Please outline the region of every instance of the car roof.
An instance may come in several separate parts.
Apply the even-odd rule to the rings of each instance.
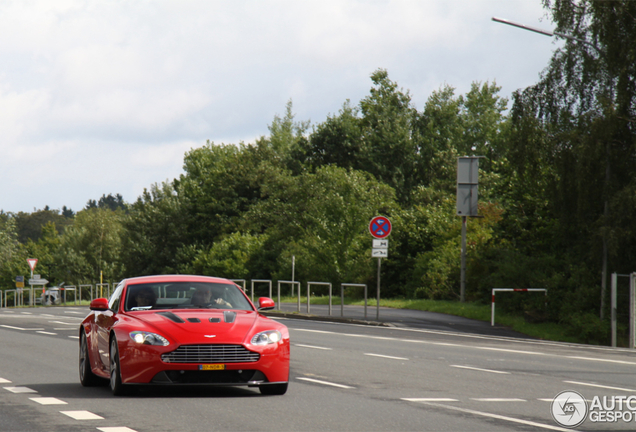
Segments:
[[[163,275],[143,276],[125,279],[124,281],[126,285],[141,283],[160,283],[183,282],[197,282],[222,283],[236,285],[231,280],[222,278],[196,275],[186,275],[178,274],[176,275]]]

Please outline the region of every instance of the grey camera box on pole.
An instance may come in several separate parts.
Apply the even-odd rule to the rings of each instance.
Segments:
[[[478,173],[479,157],[459,157],[457,171],[457,195],[456,210],[458,216],[478,216]]]

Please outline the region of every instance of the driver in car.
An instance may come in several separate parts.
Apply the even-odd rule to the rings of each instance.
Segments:
[[[198,288],[192,296],[191,300],[191,304],[199,306],[205,306],[211,304],[215,304],[224,306],[229,308],[233,308],[231,304],[220,297],[212,299],[212,292],[211,288]]]

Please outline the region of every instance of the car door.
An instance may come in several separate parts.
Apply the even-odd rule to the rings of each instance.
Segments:
[[[100,367],[103,371],[108,372],[110,367],[109,360],[109,355],[110,343],[109,338],[110,332],[113,326],[118,319],[117,314],[119,307],[122,291],[123,293],[124,284],[120,283],[113,293],[109,301],[109,309],[104,311],[95,311],[95,327],[97,339],[97,345],[100,362]]]

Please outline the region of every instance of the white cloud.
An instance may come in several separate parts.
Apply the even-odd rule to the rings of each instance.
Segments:
[[[130,202],[147,186],[180,175],[184,152],[209,140],[220,142],[250,141],[266,133],[274,114],[281,114],[288,99],[293,99],[297,118],[321,122],[328,113],[336,113],[347,98],[354,104],[369,93],[371,73],[381,66],[404,89],[409,89],[417,106],[421,108],[430,94],[444,83],[457,87],[458,94],[468,90],[472,81],[498,80],[504,95],[534,82],[547,61],[552,47],[550,39],[490,22],[490,16],[497,15],[550,29],[549,22],[538,23],[543,14],[540,0],[369,1],[341,0],[309,1],[151,1],[117,2],[43,0],[0,3],[0,178],[0,209],[15,211],[66,205],[76,209],[106,193],[120,193]],[[39,174],[32,175],[34,163]]]

